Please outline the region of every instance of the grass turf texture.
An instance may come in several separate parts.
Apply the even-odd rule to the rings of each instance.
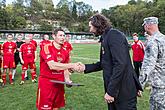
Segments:
[[[104,89],[103,85],[102,72],[100,71],[101,72],[97,72],[85,75],[76,73],[72,74],[71,79],[75,82],[77,82],[85,85],[86,86],[79,87],[65,88],[66,106],[61,110],[107,110],[107,106],[105,102],[104,101]],[[32,83],[31,80],[26,81],[24,85],[19,85],[19,84],[21,80],[21,66],[19,65],[17,69],[17,73],[15,79],[14,85],[11,85],[7,84],[5,88],[0,87],[0,110],[36,110],[35,102],[36,100],[37,83]],[[99,57],[99,52],[100,48],[98,44],[74,44],[73,46],[74,48],[72,58],[72,62],[76,62],[91,63],[96,62]],[[142,98],[138,98],[138,110],[148,110],[149,108],[149,91],[145,90]],[[39,75],[39,60],[37,63],[37,72]],[[27,75],[30,76],[30,74]]]

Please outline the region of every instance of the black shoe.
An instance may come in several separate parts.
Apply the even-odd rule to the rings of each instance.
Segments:
[[[30,80],[29,79],[28,75],[27,77],[25,77],[26,80]]]

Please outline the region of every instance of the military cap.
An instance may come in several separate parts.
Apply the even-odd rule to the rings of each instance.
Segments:
[[[158,23],[158,18],[156,17],[148,17],[143,19],[143,23],[142,26],[144,26],[146,24],[158,24],[159,22]]]

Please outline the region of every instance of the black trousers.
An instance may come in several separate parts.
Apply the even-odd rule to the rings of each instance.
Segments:
[[[133,61],[134,69],[136,73],[138,78],[139,78],[141,68],[142,64],[142,61]]]
[[[137,110],[136,103],[137,105],[137,98],[135,98],[137,97],[133,98],[129,101],[127,101],[119,103],[114,103],[108,104],[108,110]]]
[[[15,65],[15,69],[19,63],[22,65],[19,55],[19,53],[15,53],[14,55]]]

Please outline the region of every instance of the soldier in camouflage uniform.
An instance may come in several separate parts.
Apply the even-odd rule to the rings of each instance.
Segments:
[[[143,25],[146,32],[151,36],[149,40],[148,41],[145,51],[144,61],[143,62],[139,80],[140,80],[141,83],[144,89],[145,84],[149,79],[151,82],[152,90],[151,88],[150,101],[150,110],[165,110],[165,35],[161,34],[158,27],[158,18],[154,17],[147,17],[149,18],[145,18],[144,21]]]

